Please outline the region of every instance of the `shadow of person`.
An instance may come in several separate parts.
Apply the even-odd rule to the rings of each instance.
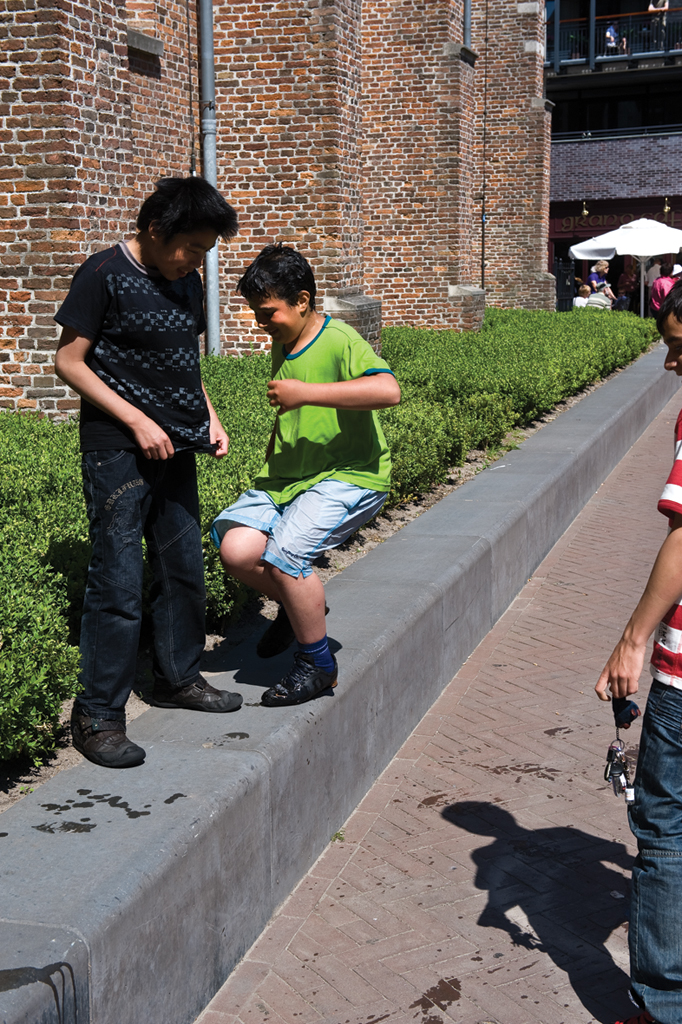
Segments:
[[[632,1009],[627,996],[629,977],[614,962],[605,944],[614,929],[628,921],[630,879],[604,865],[609,863],[630,871],[634,860],[623,844],[603,839],[572,827],[559,826],[532,830],[520,826],[509,812],[493,803],[468,801],[450,805],[441,812],[445,820],[470,833],[494,837],[495,841],[474,851],[471,856],[477,868],[474,885],[489,892],[487,905],[478,919],[478,926],[505,930],[515,946],[546,953],[560,969],[566,972],[574,991],[590,1014],[598,1020],[613,1021],[620,1012],[631,1017]]]

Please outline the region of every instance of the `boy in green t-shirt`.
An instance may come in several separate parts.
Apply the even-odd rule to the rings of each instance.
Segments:
[[[312,571],[312,561],[324,551],[339,545],[380,510],[390,486],[390,456],[375,410],[399,404],[400,388],[388,366],[350,326],[315,311],[316,284],[309,264],[298,251],[280,244],[267,246],[247,269],[236,289],[246,298],[259,324],[272,338],[273,377],[268,386],[268,402],[279,409],[263,468],[250,489],[215,519],[211,533],[225,567],[235,577],[280,603],[278,617],[261,639],[257,651],[262,658],[283,652],[295,638],[299,642],[292,669],[276,686],[265,691],[261,700],[268,706],[300,704],[337,685],[338,666],[328,647],[325,624],[325,600],[322,582]]]

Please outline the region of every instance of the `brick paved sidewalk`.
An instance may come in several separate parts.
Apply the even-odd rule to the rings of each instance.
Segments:
[[[627,997],[627,900],[633,848],[624,806],[603,783],[604,756],[614,733],[610,708],[598,702],[592,688],[643,587],[667,525],[655,507],[672,459],[672,432],[680,397],[670,403],[595,495],[496,626],[469,659],[344,826],[345,839],[332,842],[201,1016],[200,1024],[430,1024],[607,1022],[632,1012]],[[628,737],[636,745],[640,726],[635,725]]]

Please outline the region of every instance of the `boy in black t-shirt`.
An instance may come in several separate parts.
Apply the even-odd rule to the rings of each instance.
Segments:
[[[80,637],[82,694],[76,699],[71,723],[74,746],[93,763],[118,769],[143,763],[145,751],[125,736],[125,705],[133,684],[140,627],[144,537],[153,574],[151,607],[154,630],[154,705],[219,713],[238,709],[242,697],[212,688],[199,673],[199,661],[205,642],[205,593],[194,452],[206,452],[219,459],[227,453],[228,438],[204,390],[200,374],[198,337],[205,329],[202,286],[197,269],[219,237],[232,238],[237,232],[237,215],[215,189],[201,178],[163,178],[140,208],[136,237],[90,257],[76,272],[68,296],[54,318],[64,327],[55,361],[58,375],[82,396],[80,428],[83,479],[92,545]]]

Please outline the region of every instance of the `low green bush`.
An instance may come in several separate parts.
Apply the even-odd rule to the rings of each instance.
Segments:
[[[482,332],[432,331],[401,327],[387,328],[382,333],[382,351],[403,386],[422,400],[448,406],[474,395],[500,396],[508,400],[513,421],[525,425],[566,397],[630,362],[648,347],[657,335],[654,322],[628,313],[608,314],[600,310],[586,309],[564,313],[518,310],[488,309]]]
[[[588,310],[565,314],[489,309],[481,333],[389,328],[383,332],[383,352],[404,390],[401,405],[380,414],[393,459],[394,473],[389,503],[394,505],[444,479],[449,465],[461,464],[469,450],[497,446],[513,424],[524,424],[576,391],[632,360],[655,338],[654,324],[631,315]],[[77,423],[55,424],[34,414],[0,414],[0,444],[3,456],[0,468],[0,760],[26,753],[37,762],[52,750],[62,702],[77,692],[77,651],[75,647],[89,556],[88,530],[80,479]],[[202,366],[207,389],[231,440],[229,456],[220,461],[201,456],[197,458],[207,590],[208,629],[215,630],[245,602],[247,589],[224,573],[208,533],[213,517],[250,485],[262,462],[275,417],[264,396],[271,369],[268,355],[255,355],[239,359],[207,357]]]

